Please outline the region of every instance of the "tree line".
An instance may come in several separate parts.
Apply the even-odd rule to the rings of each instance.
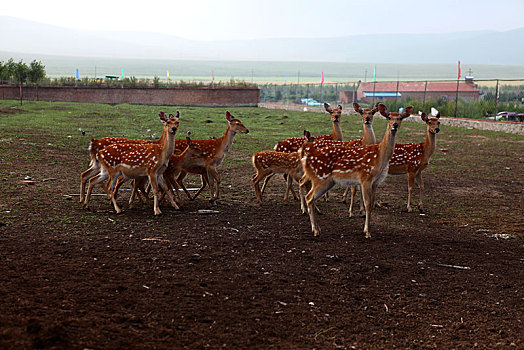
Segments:
[[[30,83],[36,85],[46,77],[45,67],[41,61],[33,60],[29,65],[25,63],[21,59],[19,62],[15,62],[13,58],[10,58],[7,62],[0,61],[0,81],[5,82],[15,82],[21,84],[26,83]]]

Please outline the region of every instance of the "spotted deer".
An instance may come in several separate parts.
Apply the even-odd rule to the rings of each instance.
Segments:
[[[162,112],[159,117],[164,126],[161,138],[162,143],[154,144],[116,144],[110,145],[104,148],[97,153],[97,159],[101,167],[99,173],[90,179],[84,205],[87,209],[93,186],[107,179],[110,186],[110,198],[117,213],[122,212],[115,200],[114,186],[119,176],[123,176],[124,180],[131,179],[135,179],[147,176],[151,184],[154,196],[154,214],[157,215],[161,214],[158,204],[159,186],[163,185],[168,194],[172,193],[168,189],[163,182],[163,175],[168,165],[169,160],[175,148],[175,136],[179,123],[179,118],[170,116],[168,119]],[[173,206],[178,208],[171,194],[170,199]]]
[[[434,152],[436,145],[436,135],[440,130],[440,113],[434,109],[436,115],[427,116],[424,112],[421,115],[421,119],[426,123],[427,127],[425,139],[423,143],[396,144],[394,151],[389,164],[389,174],[395,175],[404,174],[408,174],[408,193],[407,208],[408,212],[412,212],[411,199],[413,189],[413,185],[416,179],[420,190],[420,197],[418,206],[420,211],[423,212],[423,194],[424,186],[422,176],[422,172],[428,165],[431,157]]]
[[[90,160],[89,168],[81,174],[80,195],[80,203],[83,203],[85,199],[85,191],[87,183],[90,179],[99,173],[100,169],[100,165],[97,159],[97,153],[102,149],[113,144],[127,144],[131,143],[140,144],[158,144],[163,142],[162,137],[156,140],[141,140],[117,137],[106,137],[98,139],[92,139],[88,148]],[[100,183],[101,187],[107,192],[107,188]],[[175,117],[179,118],[179,111]],[[159,114],[165,115],[164,111]],[[169,116],[174,117],[171,113]]]
[[[177,179],[177,181],[190,199],[195,199],[207,185],[208,183],[211,197],[210,200],[214,201],[219,198],[219,192],[220,178],[216,168],[220,166],[233,143],[236,133],[246,134],[250,132],[237,117],[236,119],[228,110],[226,112],[227,127],[222,137],[215,139],[191,140],[197,147],[203,151],[203,156],[200,161],[190,166],[183,167],[181,172]],[[202,185],[192,198],[182,182],[187,173],[197,174],[202,176]],[[184,140],[177,140],[177,148],[184,149],[188,146],[184,144]],[[216,187],[215,191],[212,190],[215,185]]]
[[[252,157],[252,164],[256,171],[256,172],[252,177],[252,182],[258,202],[262,205],[262,193],[259,186],[259,182],[270,175],[277,174],[287,174],[287,186],[284,198],[284,202],[287,202],[288,196],[291,189],[293,180],[298,182],[302,175],[302,166],[297,152],[287,153],[268,150],[254,153]]]
[[[344,186],[353,185],[360,185],[362,189],[366,215],[364,230],[366,239],[372,236],[369,231],[369,221],[376,188],[383,182],[387,175],[389,162],[394,150],[396,134],[403,119],[409,116],[413,108],[412,106],[406,107],[402,114],[389,112],[384,104],[379,104],[379,112],[389,121],[382,141],[377,144],[351,148],[332,146],[320,148],[315,147],[313,142],[306,143],[299,153],[304,172],[299,184],[303,186],[311,180],[311,189],[305,197],[312,229],[316,237],[320,232],[320,228],[317,223],[314,207],[316,200],[336,184]]]
[[[327,135],[323,135],[315,137],[316,140],[333,140],[342,141],[343,137],[342,130],[340,124],[340,119],[342,112],[343,107],[339,104],[337,108],[332,108],[328,103],[324,103],[324,107],[327,112],[331,115],[332,126],[333,130],[331,134]],[[303,145],[307,141],[306,137],[292,137],[279,142],[275,145],[274,150],[278,152],[284,152],[288,153],[297,152]],[[265,178],[261,191],[262,195],[264,193],[266,186],[273,174],[271,174]],[[296,195],[291,187],[291,192],[296,199]],[[287,176],[283,175],[287,183]]]

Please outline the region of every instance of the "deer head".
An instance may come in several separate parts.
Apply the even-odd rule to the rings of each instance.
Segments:
[[[439,125],[440,127],[440,122],[439,120],[440,116],[440,112],[438,112],[436,116],[428,116],[424,113],[421,114],[421,118],[428,126],[428,130],[431,134],[435,134],[439,132],[440,130]]]
[[[328,103],[324,103],[324,107],[327,112],[331,114],[332,120],[333,122],[338,123],[340,122],[340,117],[343,109],[341,105],[338,105],[338,107],[334,109],[332,109],[330,105]]]
[[[241,121],[237,119],[228,111],[226,111],[226,119],[229,123],[230,128],[233,133],[241,133],[245,134],[249,133],[249,130],[245,127]]]
[[[159,115],[161,121],[164,126],[168,128],[168,132],[173,135],[176,134],[179,124],[179,116],[180,114],[178,110],[175,117],[171,113],[167,119],[164,112],[160,112]]]
[[[353,104],[354,110],[362,116],[362,119],[363,123],[367,125],[372,124],[374,115],[378,110],[378,107],[379,103],[377,103],[373,109],[362,109],[360,105],[358,103],[354,102]]]
[[[381,115],[385,117],[388,121],[388,125],[392,133],[396,133],[396,132],[400,127],[401,121],[406,118],[410,116],[413,110],[413,106],[409,106],[403,109],[402,113],[390,112],[384,104],[378,103],[378,108]]]

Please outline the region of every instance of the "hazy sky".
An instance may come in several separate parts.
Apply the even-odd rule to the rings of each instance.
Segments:
[[[317,1],[309,0],[154,0],[135,2],[128,0],[100,0],[82,1],[60,0],[26,0],[22,1],[7,1],[2,4],[0,14],[76,29],[142,31],[168,34],[190,39],[203,40],[217,40],[286,37],[327,37],[366,34],[395,33],[437,33],[476,30],[495,30],[504,31],[524,26],[524,0],[326,0]]]

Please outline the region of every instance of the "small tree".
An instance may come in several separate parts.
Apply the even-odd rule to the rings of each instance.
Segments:
[[[39,61],[33,60],[30,65],[28,71],[28,81],[36,85],[42,80],[46,77],[45,66]]]
[[[22,89],[23,83],[28,77],[29,68],[21,59],[19,62],[14,65],[14,77],[19,84],[20,90],[20,102],[22,106],[23,96],[23,91]]]

